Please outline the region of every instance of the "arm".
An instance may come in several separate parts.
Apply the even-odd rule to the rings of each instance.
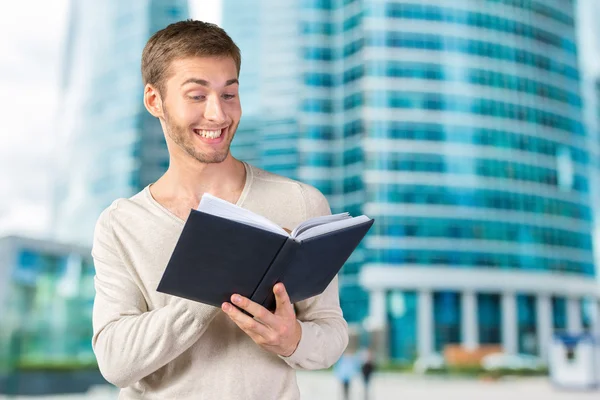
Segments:
[[[108,381],[121,388],[129,386],[154,372],[176,358],[198,340],[219,310],[218,308],[178,298],[174,298],[167,306],[149,312],[143,295],[116,251],[114,236],[110,220],[112,209],[117,206],[113,203],[100,217],[96,226],[92,253],[96,270],[95,283],[96,292],[93,310],[93,332],[92,345],[101,373]]]
[[[295,351],[290,357],[280,357],[293,368],[311,370],[328,368],[334,364],[343,353],[348,344],[348,326],[343,317],[342,311],[339,305],[338,278],[336,277],[322,294],[296,304],[297,316],[302,330],[301,338]]]

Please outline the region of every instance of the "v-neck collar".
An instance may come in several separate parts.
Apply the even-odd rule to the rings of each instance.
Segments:
[[[251,186],[253,179],[253,174],[252,167],[248,164],[242,160],[246,173],[244,186],[242,191],[236,203],[234,203],[238,206],[242,206],[246,198]],[[185,224],[185,220],[182,219],[157,201],[152,195],[150,189],[151,183],[144,188],[144,192],[146,196],[150,203],[154,205],[162,211],[168,216],[172,219],[181,224]]]

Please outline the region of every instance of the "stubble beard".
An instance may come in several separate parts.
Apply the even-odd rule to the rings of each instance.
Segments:
[[[222,150],[216,153],[208,154],[198,151],[195,147],[192,139],[187,128],[179,125],[172,121],[166,108],[163,108],[164,112],[164,117],[166,132],[173,142],[186,152],[190,156],[199,162],[207,164],[223,162],[229,154],[231,140],[234,132],[231,132],[231,128],[236,129],[233,125],[229,127],[229,138],[224,139],[229,141]]]

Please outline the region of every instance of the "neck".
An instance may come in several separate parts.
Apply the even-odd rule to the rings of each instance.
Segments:
[[[183,162],[178,162],[172,158],[168,170],[153,186],[154,191],[159,191],[164,196],[183,200],[198,204],[203,194],[207,192],[231,202],[236,202],[244,186],[246,172],[243,163],[229,154],[222,163],[201,163],[196,160],[187,159]]]

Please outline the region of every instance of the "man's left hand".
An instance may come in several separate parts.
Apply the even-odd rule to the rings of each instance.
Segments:
[[[273,289],[276,300],[276,309],[274,313],[245,297],[235,294],[230,297],[232,303],[254,316],[253,318],[245,314],[227,302],[222,304],[222,310],[256,343],[268,351],[286,357],[294,354],[301,337],[301,327],[296,318],[295,312],[283,283],[277,283]]]

